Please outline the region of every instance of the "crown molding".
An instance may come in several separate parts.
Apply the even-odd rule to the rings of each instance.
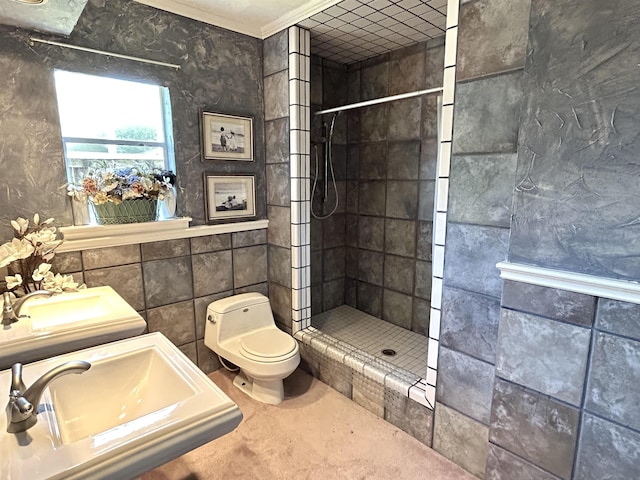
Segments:
[[[334,5],[338,4],[342,0],[310,0],[301,6],[295,9],[273,21],[263,26],[261,30],[261,38],[264,39],[304,20]]]
[[[216,15],[211,12],[182,3],[178,1],[164,0],[135,0],[139,3],[162,10],[199,21],[243,34],[262,39],[261,27],[255,27],[223,17]]]
[[[162,10],[199,21],[260,39],[264,39],[316,14],[340,2],[342,0],[310,0],[269,23],[259,26],[254,26],[217,15],[207,10],[199,8],[174,0],[135,0],[139,3]]]

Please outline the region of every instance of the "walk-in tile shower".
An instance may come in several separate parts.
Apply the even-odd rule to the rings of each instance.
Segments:
[[[432,268],[432,241],[435,183],[438,147],[438,95],[425,95],[311,117],[311,181],[312,187],[311,252],[311,281],[312,325],[322,332],[363,350],[415,376],[416,380],[426,375]],[[348,66],[316,56],[311,56],[311,113],[342,106],[441,86],[444,55],[443,38],[419,43]],[[383,350],[395,351],[395,355],[383,354]],[[370,348],[372,343],[379,346],[378,350]]]
[[[455,41],[448,47],[454,51],[445,56],[445,2],[402,2],[403,12],[396,11],[400,4],[367,3],[344,1],[300,24],[311,30],[309,55],[290,55],[290,83],[300,71],[309,95],[303,99],[310,108],[307,118],[292,105],[291,134],[301,129],[310,142],[299,150],[302,163],[297,170],[306,176],[297,186],[292,174],[292,194],[300,189],[307,211],[300,216],[305,228],[292,227],[304,232],[299,242],[293,234],[293,277],[299,276],[309,284],[293,291],[292,305],[298,297],[298,309],[293,305],[293,334],[340,364],[354,364],[354,372],[368,373],[370,378],[428,406],[434,405],[448,169],[450,139],[439,135],[444,93],[450,98],[442,124],[449,130],[451,125],[453,91],[442,92],[445,58],[455,58]],[[347,110],[316,115],[320,111],[426,90],[439,89],[433,94],[399,98]],[[358,342],[353,325],[363,325],[366,344]],[[303,120],[297,128],[293,123],[297,116]],[[302,62],[292,67],[291,60]],[[295,38],[290,29],[289,41]]]

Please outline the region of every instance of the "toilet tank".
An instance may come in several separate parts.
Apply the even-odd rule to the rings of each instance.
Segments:
[[[269,299],[260,293],[246,293],[229,297],[213,302],[208,306],[207,313],[207,318],[214,322],[217,332],[217,340],[219,343],[241,334],[261,328],[275,325]]]

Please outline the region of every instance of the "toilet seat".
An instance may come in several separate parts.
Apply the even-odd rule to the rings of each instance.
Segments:
[[[297,347],[297,343],[292,337],[281,331],[274,328],[267,328],[242,337],[240,343],[240,352],[242,356],[260,362],[274,362],[281,361],[283,357],[287,357],[294,353]]]

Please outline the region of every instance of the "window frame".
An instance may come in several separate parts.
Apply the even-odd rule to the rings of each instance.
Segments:
[[[159,100],[161,109],[163,134],[164,142],[144,140],[110,139],[91,137],[73,137],[61,135],[66,174],[68,183],[72,184],[72,174],[71,170],[72,166],[69,161],[69,154],[68,145],[76,143],[99,145],[132,146],[158,148],[162,148],[163,152],[164,162],[163,169],[176,173],[175,155],[173,131],[173,117],[171,105],[169,88],[163,85],[135,80],[118,78],[102,75],[90,74],[61,69],[55,69],[58,71],[81,75],[88,75],[105,79],[110,79],[143,84],[152,86],[157,88],[160,97]],[[62,133],[62,120],[58,113],[58,118]],[[104,160],[118,162],[118,160],[108,158]],[[56,101],[60,102],[59,96]]]

